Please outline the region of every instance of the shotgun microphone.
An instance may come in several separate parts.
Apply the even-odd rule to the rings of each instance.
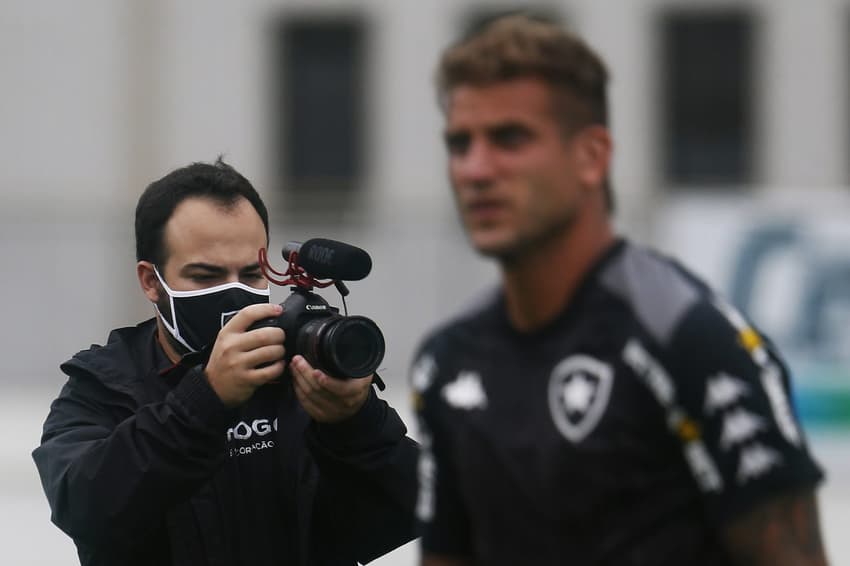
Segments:
[[[333,240],[321,238],[314,238],[304,242],[290,241],[283,247],[282,254],[285,261],[290,261],[290,256],[293,252],[297,253],[297,264],[301,267],[311,276],[317,279],[327,279],[353,281],[364,279],[371,271],[372,263],[371,258],[367,252],[361,248]]]

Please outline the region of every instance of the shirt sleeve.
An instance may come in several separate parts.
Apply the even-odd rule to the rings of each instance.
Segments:
[[[634,362],[643,356],[643,373],[651,389],[666,411],[668,427],[681,444],[684,456],[704,497],[708,519],[720,524],[778,493],[816,485],[822,478],[822,472],[811,456],[792,403],[789,374],[779,355],[767,340],[736,309],[718,300],[698,302],[685,316],[672,337],[662,365],[654,362],[634,344],[627,348],[626,358]]]
[[[454,462],[451,430],[446,407],[440,396],[440,378],[437,357],[433,351],[426,349],[421,352],[412,368],[411,377],[414,410],[418,419],[421,448],[418,468],[419,486],[416,508],[416,513],[421,535],[421,546],[423,554],[434,554],[448,556],[471,556],[470,532],[467,512],[459,491]]]

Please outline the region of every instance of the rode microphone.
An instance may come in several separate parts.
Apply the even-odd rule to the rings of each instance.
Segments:
[[[365,250],[342,242],[321,238],[314,238],[304,242],[290,241],[283,247],[282,254],[285,260],[290,261],[290,256],[294,251],[297,255],[297,264],[301,267],[311,276],[317,279],[327,279],[351,281],[361,280],[370,273],[372,265],[371,258]]]

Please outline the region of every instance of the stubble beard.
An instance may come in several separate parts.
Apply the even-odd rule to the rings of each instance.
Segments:
[[[527,224],[530,228],[524,229],[520,228],[514,236],[502,244],[488,248],[475,246],[479,254],[486,258],[496,260],[504,271],[510,271],[521,269],[526,258],[535,253],[546,249],[552,244],[568,238],[576,223],[577,214],[575,208],[570,208],[560,216],[545,222],[537,222],[533,218]],[[472,240],[472,233],[467,234]]]

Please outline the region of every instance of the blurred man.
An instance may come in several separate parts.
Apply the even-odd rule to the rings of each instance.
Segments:
[[[821,565],[826,562],[820,538],[814,490],[823,475],[811,457],[788,398],[788,376],[776,351],[743,317],[679,264],[616,235],[609,217],[612,207],[608,178],[612,147],[606,112],[607,71],[597,55],[579,39],[548,23],[509,15],[446,50],[438,72],[450,178],[463,224],[476,251],[499,262],[502,286],[482,304],[439,329],[424,342],[412,372],[416,410],[421,418],[423,451],[417,512],[423,523],[423,565],[713,565]]]
[[[52,511],[52,520],[76,542],[82,565],[349,565],[370,560],[412,539],[417,449],[396,413],[373,393],[372,378],[337,380],[311,367],[301,355],[292,358],[289,378],[278,380],[284,370],[284,331],[278,327],[247,330],[255,321],[280,314],[281,306],[269,303],[269,288],[258,263],[258,250],[268,244],[268,213],[250,182],[220,159],[214,164],[196,163],[173,172],[151,184],[141,196],[136,211],[137,276],[143,292],[155,307],[156,316],[134,327],[113,330],[106,345],[82,351],[60,367],[69,377],[47,418],[40,446],[33,453]],[[225,325],[226,314],[238,311]]]

